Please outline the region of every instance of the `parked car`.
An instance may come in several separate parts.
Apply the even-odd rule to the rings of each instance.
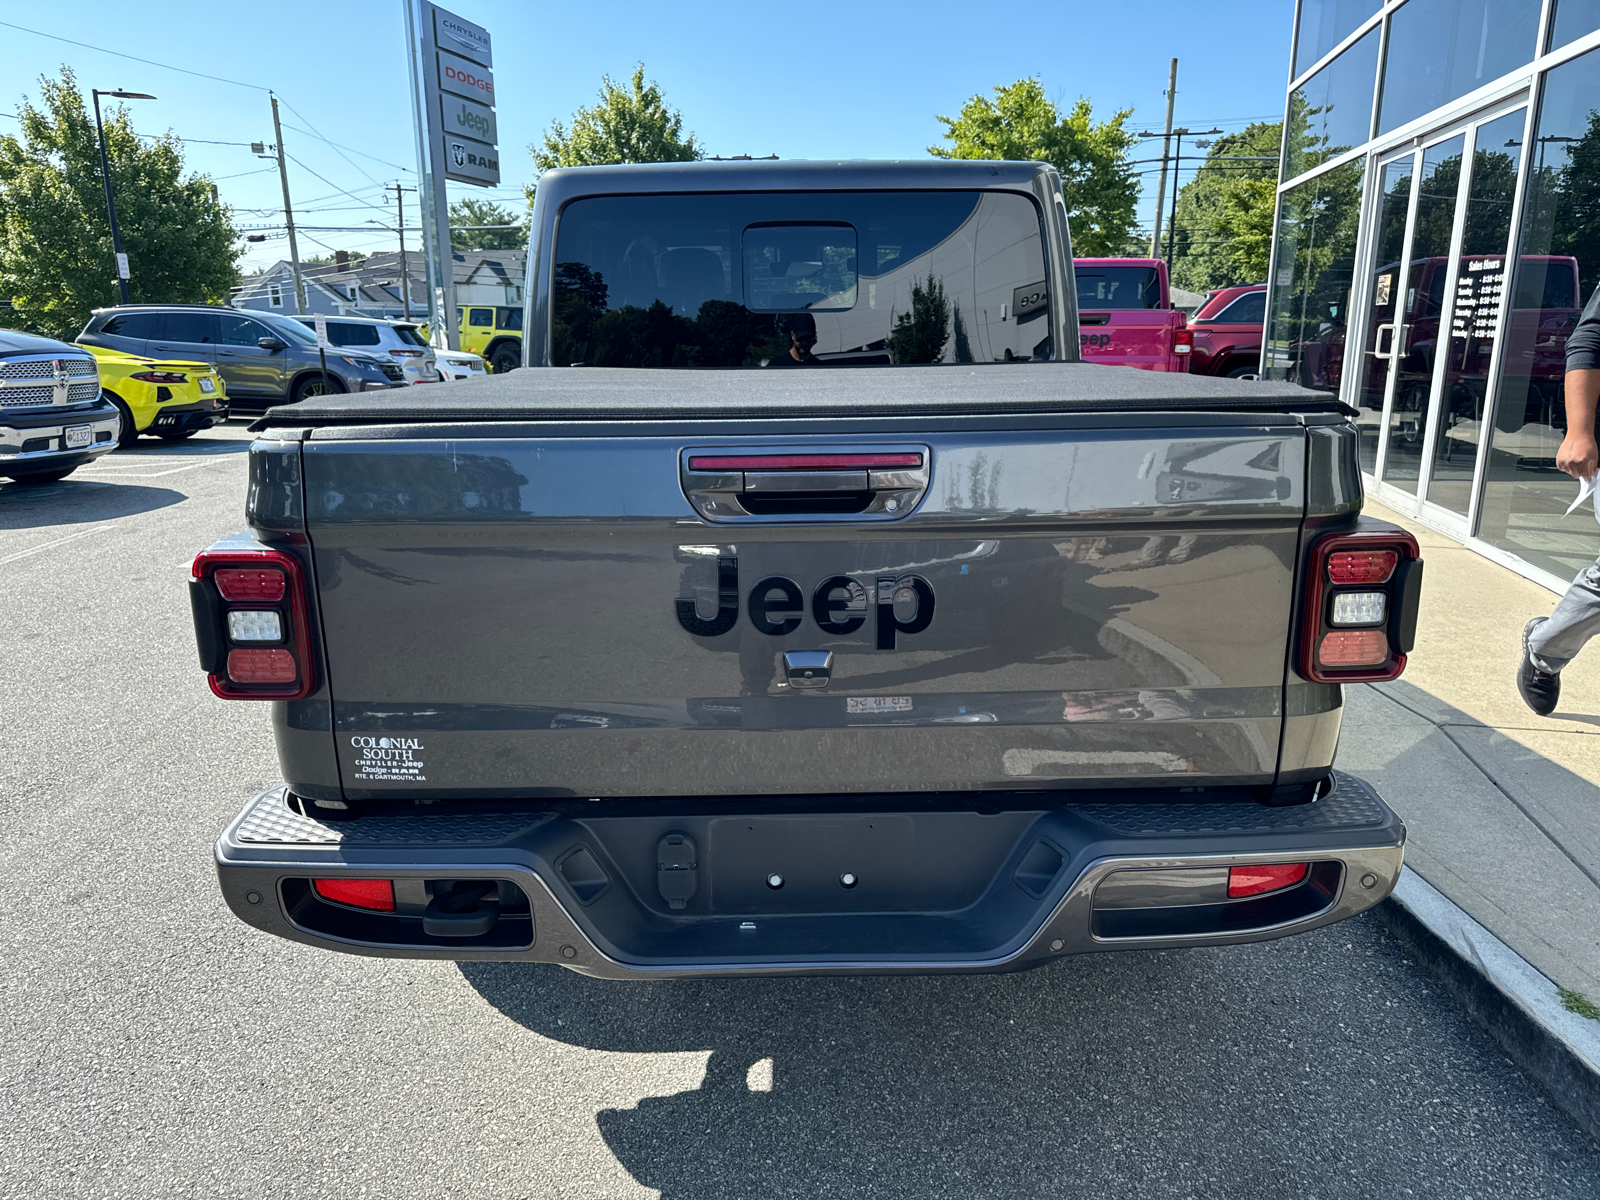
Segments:
[[[386,355],[401,368],[408,384],[431,383],[439,381],[434,349],[418,333],[419,325],[415,323],[353,316],[325,319],[329,342],[338,347],[381,356]],[[314,330],[314,316],[296,316],[295,320]]]
[[[526,330],[528,369],[421,396],[328,396],[267,416],[251,452],[247,529],[200,552],[189,583],[201,667],[222,700],[265,703],[284,779],[252,799],[215,845],[222,894],[241,921],[299,943],[383,957],[544,962],[603,977],[1009,971],[1083,953],[1261,941],[1326,926],[1380,902],[1400,876],[1405,827],[1368,784],[1333,768],[1345,683],[1397,678],[1413,645],[1423,569],[1410,533],[1362,516],[1356,429],[1337,397],[1278,382],[1188,378],[1081,363],[1060,177],[1044,163],[817,161],[590,167],[546,171],[533,209],[540,319]],[[567,366],[600,340],[617,366]]]
[[[458,380],[486,374],[486,364],[480,355],[464,351],[435,350],[438,370],[442,380]]]
[[[116,406],[123,420],[117,442],[123,446],[132,445],[141,434],[147,433],[168,440],[180,440],[226,420],[229,410],[225,387],[212,364],[203,362],[165,361],[130,355],[98,346],[89,347],[99,366],[102,394]]]
[[[0,330],[0,475],[28,485],[58,482],[84,463],[115,449],[122,418],[116,406],[102,395],[98,368],[94,357],[78,346],[23,333]]]
[[[1079,315],[1081,352],[1085,361],[1165,372],[1188,372],[1192,338],[1185,313],[1172,306],[1167,268],[1164,260],[1140,258],[1086,258],[1074,260]]]
[[[523,308],[510,306],[470,305],[457,307],[458,323],[461,349],[481,355],[487,362],[490,370],[498,374],[506,373],[522,365]]]
[[[132,305],[96,310],[77,339],[83,346],[100,346],[134,355],[214,363],[235,407],[257,409],[298,401],[324,392],[323,374],[314,334],[296,320],[281,315],[202,305]],[[326,355],[327,390],[334,392],[366,391],[406,386],[404,374],[396,364],[364,352],[337,352]]]
[[[1267,288],[1265,284],[1247,284],[1212,290],[1189,322],[1193,343],[1189,367],[1191,373],[1250,379],[1259,378]]]

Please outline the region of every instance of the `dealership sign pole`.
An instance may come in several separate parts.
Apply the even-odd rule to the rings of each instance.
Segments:
[[[427,278],[430,333],[434,346],[460,349],[446,180],[493,188],[500,183],[491,40],[488,31],[426,0],[404,0],[419,167],[419,198]]]

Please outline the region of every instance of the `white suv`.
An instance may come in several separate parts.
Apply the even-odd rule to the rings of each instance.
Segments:
[[[382,358],[386,357],[400,367],[408,384],[440,382],[440,378],[434,350],[420,335],[418,323],[386,320],[346,315],[326,319],[329,340],[335,347],[357,349]],[[296,320],[314,329],[314,317],[297,315]]]

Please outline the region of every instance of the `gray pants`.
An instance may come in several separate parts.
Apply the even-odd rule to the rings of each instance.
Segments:
[[[1600,562],[1579,572],[1557,605],[1550,618],[1537,626],[1529,638],[1529,650],[1534,665],[1543,671],[1554,673],[1565,667],[1590,639],[1600,633]]]

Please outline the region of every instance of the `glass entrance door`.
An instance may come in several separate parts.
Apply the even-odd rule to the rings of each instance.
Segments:
[[[1403,496],[1390,493],[1389,500],[1416,514],[1426,503],[1439,523],[1465,534],[1480,446],[1490,364],[1503,319],[1502,287],[1525,108],[1488,114],[1379,164],[1378,216],[1372,227],[1362,368],[1354,402],[1363,413],[1362,466]]]

